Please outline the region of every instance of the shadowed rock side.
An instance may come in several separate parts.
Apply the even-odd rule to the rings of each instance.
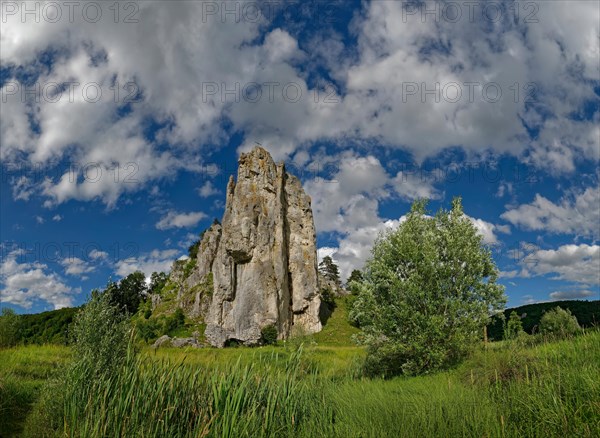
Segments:
[[[222,347],[230,338],[250,345],[260,342],[262,328],[271,324],[277,327],[280,339],[286,338],[294,331],[313,333],[321,330],[319,315],[320,300],[319,296],[315,230],[310,201],[297,178],[287,174],[283,164],[276,165],[267,151],[262,148],[257,148],[240,157],[237,182],[231,177],[227,187],[226,205],[222,225],[214,224],[203,236],[198,253],[196,267],[186,282],[187,289],[204,282],[210,275],[213,285],[213,294],[207,309],[202,308],[202,296],[198,295],[194,304],[194,311],[205,315],[206,328],[205,337],[212,345]]]

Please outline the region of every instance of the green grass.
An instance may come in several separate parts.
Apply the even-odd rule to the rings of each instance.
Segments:
[[[245,347],[220,349],[210,348],[199,349],[191,348],[178,349],[174,348],[160,348],[156,350],[152,348],[144,348],[141,355],[158,362],[168,360],[176,362],[184,362],[190,366],[211,369],[237,362],[244,366],[256,363],[268,363],[270,367],[284,369],[287,362],[300,344],[286,345],[280,344],[276,346],[267,346],[252,348]],[[309,364],[323,376],[339,378],[356,375],[366,351],[362,348],[353,346],[319,346],[303,345],[303,361]]]
[[[418,377],[402,377],[386,380],[361,378],[359,370],[366,352],[348,342],[356,329],[345,322],[346,302],[344,298],[321,333],[298,340],[257,348],[152,349],[147,346],[116,375],[77,380],[72,374],[67,380],[62,373],[69,358],[69,349],[65,347],[29,346],[0,351],[0,437],[12,436],[21,431],[32,437],[46,436],[245,437],[516,437],[594,437],[600,434],[600,332],[589,331],[570,340],[549,342],[540,338],[528,345],[514,341],[498,342],[479,347],[470,358],[454,369]],[[41,391],[44,381],[58,377]]]
[[[349,324],[348,320],[349,302],[350,297],[340,297],[335,300],[336,306],[331,316],[323,327],[322,331],[313,335],[312,338],[318,345],[339,346],[352,345],[352,335],[359,333],[359,329]]]
[[[38,397],[41,389],[46,382],[62,370],[70,357],[70,351],[67,347],[54,345],[38,346],[31,345],[8,349],[0,349],[0,437],[15,436],[21,429],[25,419],[31,410],[33,404]]]

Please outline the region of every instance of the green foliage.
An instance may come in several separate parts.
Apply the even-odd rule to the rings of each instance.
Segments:
[[[105,293],[110,297],[110,301],[119,309],[127,314],[132,315],[136,313],[140,304],[146,296],[147,289],[144,272],[136,271],[121,280],[118,284],[111,281],[108,284]]]
[[[166,334],[171,334],[178,329],[185,325],[185,316],[182,309],[179,307],[177,307],[174,313],[168,317],[164,320],[163,333]]]
[[[196,259],[201,241],[199,240],[197,240],[191,244],[188,248],[188,255],[190,259]]]
[[[339,273],[339,269],[337,265],[333,261],[333,259],[329,256],[325,256],[319,264],[319,270],[323,276],[332,281],[337,285],[340,286],[341,284]]]
[[[482,246],[482,238],[475,227],[463,213],[460,199],[454,199],[451,211],[440,210],[434,217],[427,216],[426,201],[415,201],[406,220],[395,230],[381,236],[376,242],[366,268],[351,314],[352,319],[358,323],[363,331],[360,338],[368,347],[367,369],[374,375],[417,374],[452,365],[465,357],[469,350],[480,338],[492,312],[504,307],[505,299],[502,286],[496,284],[497,272],[490,251]]]
[[[581,327],[587,328],[595,326],[600,326],[600,300],[591,301],[575,300],[569,300],[565,301],[561,301],[530,304],[509,309],[504,310],[504,316],[507,320],[512,311],[525,316],[521,319],[525,332],[532,334],[539,332],[539,325],[543,314],[555,307],[559,306],[564,309],[568,309],[577,319]],[[494,317],[488,327],[488,335],[491,340],[500,340],[504,338],[503,332],[504,326],[504,320],[500,317]]]
[[[154,294],[160,294],[166,283],[168,279],[168,274],[164,272],[153,272],[151,275],[151,279],[149,287],[149,293]]]
[[[565,310],[560,307],[556,307],[543,315],[540,322],[540,334],[561,339],[572,336],[580,332],[581,328],[575,316],[573,316],[569,310]]]
[[[20,316],[15,313],[11,308],[3,308],[0,317],[0,348],[13,346],[20,342],[22,334],[22,321]]]
[[[147,319],[145,320],[139,320],[136,324],[137,334],[146,344],[158,338],[161,325],[157,319]]]
[[[333,309],[335,306],[335,299],[334,294],[332,290],[329,286],[326,286],[321,288],[320,292],[321,298],[321,302],[326,304],[329,308],[329,309]]]
[[[511,313],[504,332],[505,334],[505,339],[513,340],[518,338],[522,333],[524,333],[522,324],[520,316],[514,311]]]
[[[206,275],[206,277],[204,281],[201,285],[203,292],[209,296],[212,296],[214,292],[213,274],[214,273],[210,272]]]
[[[65,308],[56,310],[44,312],[37,314],[27,314],[21,315],[22,323],[22,341],[26,344],[45,344],[49,343],[67,345],[69,340],[69,328],[79,308]]]
[[[70,350],[65,346],[48,345],[40,346],[27,345],[14,348],[0,350],[0,437],[27,436],[36,437],[45,435],[37,433],[23,433],[23,426],[34,405],[39,405],[38,399],[44,386],[48,386],[48,381],[65,369],[70,357]],[[61,401],[60,393],[55,392],[53,400]],[[62,408],[57,413],[61,419]],[[40,425],[49,423],[40,421]],[[49,406],[43,406],[45,411]],[[45,430],[40,427],[36,430]]]
[[[278,335],[278,331],[275,325],[270,324],[266,326],[261,329],[261,340],[262,344],[267,345],[271,345],[276,343],[277,341]]]
[[[216,369],[207,370],[169,361],[153,362],[147,358],[133,357],[124,363],[119,373],[113,376],[101,376],[82,385],[77,385],[64,399],[63,423],[53,431],[55,435],[92,437],[101,436],[187,437],[242,437],[311,436],[302,430],[310,428],[312,437],[319,430],[320,424],[313,425],[320,409],[328,415],[332,412],[324,403],[319,393],[310,390],[314,385],[314,374],[305,373],[300,352],[291,355],[280,369],[272,365],[275,358],[259,359],[248,365],[235,362]],[[44,436],[47,432],[47,427],[42,430]]]
[[[173,318],[176,321],[177,327],[183,326],[185,322],[185,316],[182,309],[178,307],[174,313]]]
[[[357,269],[354,269],[348,279],[346,283],[346,287],[353,293],[355,293],[356,289],[356,285],[353,284],[356,283],[361,283],[363,280],[363,275],[361,271]]]
[[[195,267],[197,262],[197,258],[191,258],[186,261],[186,262],[183,269],[183,277],[184,279],[189,277]]]
[[[91,373],[87,377],[112,372],[120,366],[125,357],[128,345],[129,331],[129,325],[125,315],[113,303],[109,294],[93,291],[90,299],[77,314],[71,328],[74,342],[73,347],[76,359],[75,367]]]

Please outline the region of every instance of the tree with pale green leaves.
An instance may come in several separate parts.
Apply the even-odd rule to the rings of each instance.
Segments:
[[[498,272],[489,249],[482,244],[482,237],[463,211],[461,199],[453,199],[452,210],[441,210],[434,216],[429,216],[425,199],[416,201],[404,221],[398,228],[378,237],[363,273],[363,279],[357,286],[358,295],[351,311],[350,317],[363,330],[358,339],[369,347],[365,366],[367,373],[374,375],[418,374],[449,366],[461,360],[480,339],[491,314],[502,309],[506,302],[503,287],[497,283]]]
[[[575,335],[581,331],[581,328],[576,317],[567,309],[563,309],[558,306],[543,315],[540,321],[539,329],[541,334],[547,336],[557,338],[564,338]]]

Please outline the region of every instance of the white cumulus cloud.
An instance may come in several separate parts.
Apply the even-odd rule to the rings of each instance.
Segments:
[[[207,217],[205,213],[201,212],[197,212],[181,213],[173,211],[170,211],[156,223],[156,228],[160,230],[164,230],[174,228],[185,228],[192,227],[196,225],[203,219]]]
[[[41,301],[53,305],[55,309],[72,306],[74,296],[80,292],[80,288],[72,288],[57,274],[49,269],[47,265],[38,262],[20,261],[22,255],[20,251],[11,251],[0,266],[0,281],[2,285],[0,292],[0,298],[2,302],[16,305],[28,309],[36,302]]]

